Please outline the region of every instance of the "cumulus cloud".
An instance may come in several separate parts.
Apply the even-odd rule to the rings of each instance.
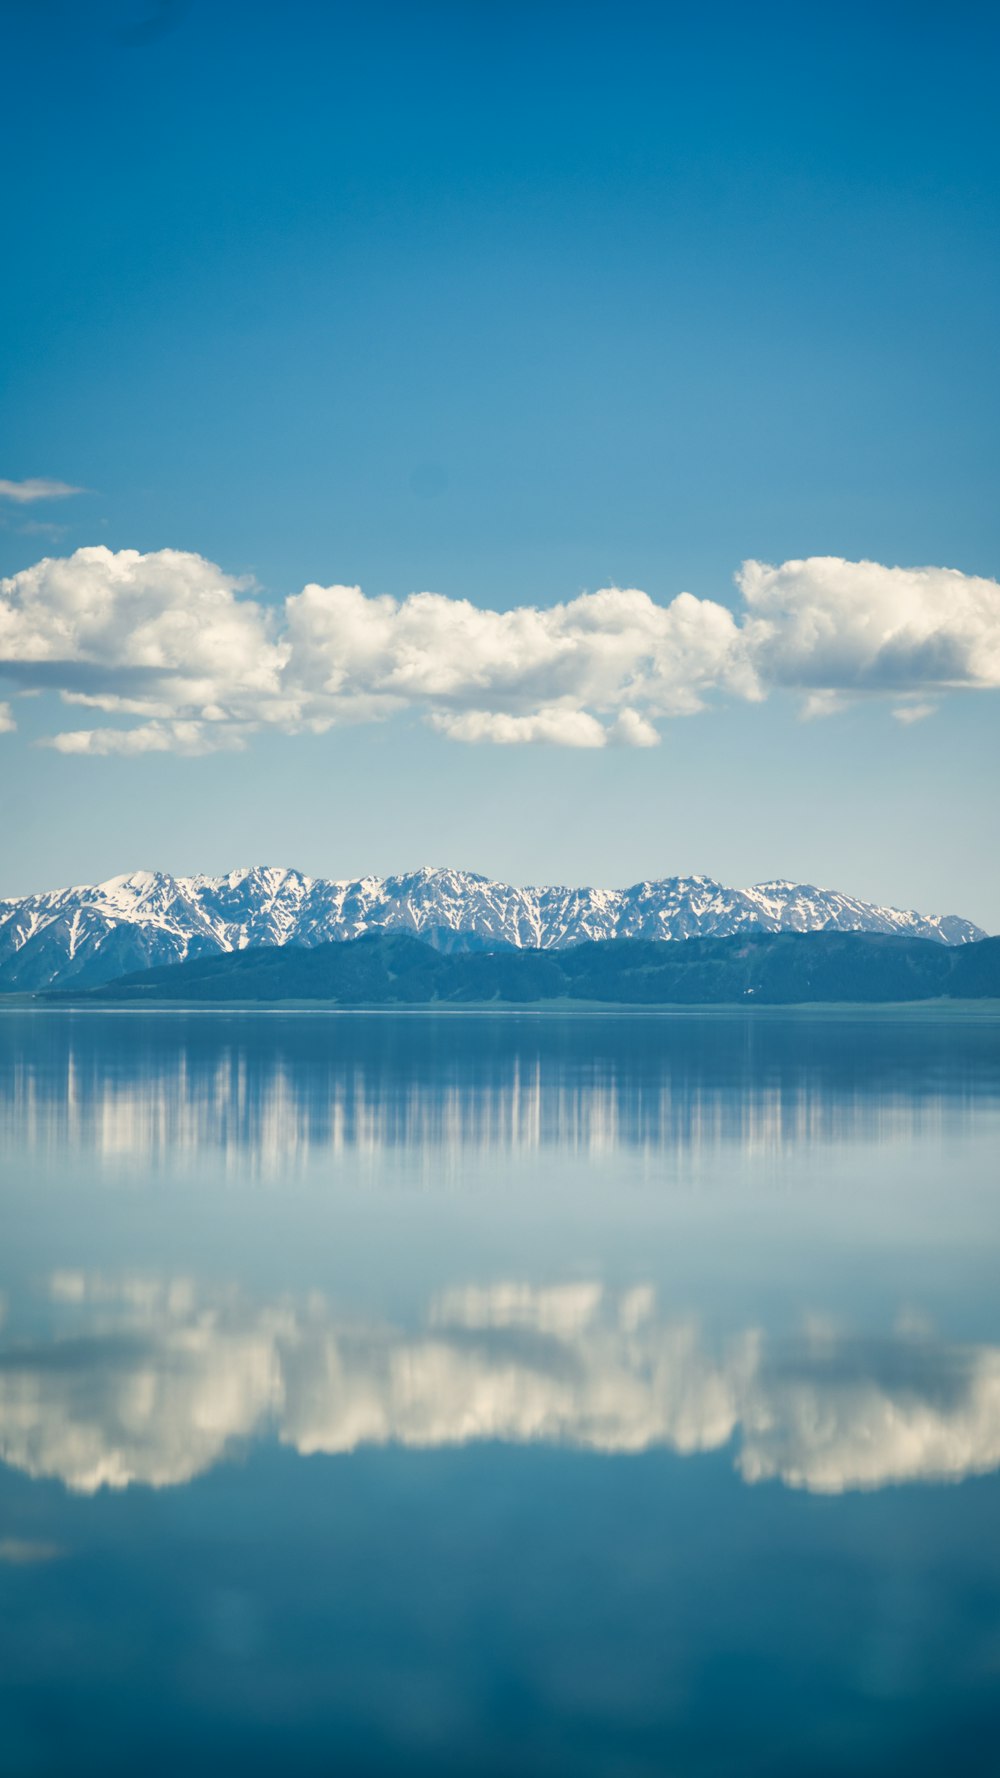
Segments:
[[[443,1291],[415,1330],[339,1314],[324,1298],[253,1304],[234,1289],[210,1290],[191,1281],[59,1273],[50,1282],[51,1297],[59,1306],[59,1335],[13,1339],[0,1353],[0,1456],[31,1476],[54,1476],[76,1491],[182,1483],[256,1438],[273,1438],[303,1454],[350,1452],[371,1443],[433,1448],[491,1438],[515,1444],[540,1441],[626,1455],[664,1446],[689,1456],[734,1445],[734,1464],[748,1483],[777,1478],[792,1487],[828,1494],[908,1482],[952,1480],[1000,1468],[1000,1354],[995,1347],[950,1344],[904,1330],[874,1343],[815,1331],[791,1349],[750,1328],[715,1350],[692,1320],[665,1318],[649,1285],[616,1293],[591,1280],[538,1287],[523,1280]]]
[[[261,602],[241,597],[249,585],[195,554],[169,550],[144,554],[98,546],[80,549],[67,558],[47,558],[0,583],[0,660],[47,665],[55,672],[59,663],[109,669],[113,678],[122,669],[136,669],[169,690],[172,707],[216,704],[220,690],[257,700],[275,689],[284,654],[272,641],[270,615]]]
[[[806,715],[830,715],[861,695],[891,697],[900,722],[914,722],[932,711],[930,699],[950,690],[1000,685],[1000,586],[947,569],[903,569],[820,557],[776,566],[747,561],[736,578],[746,606],[737,615],[721,603],[684,592],[661,604],[639,589],[610,587],[547,607],[516,605],[500,612],[430,592],[367,596],[358,586],[310,584],[278,605],[199,555],[168,549],[146,554],[95,547],[42,561],[0,583],[0,673],[27,687],[58,689],[65,700],[115,719],[113,724],[67,730],[50,741],[61,752],[91,754],[173,752],[197,754],[242,744],[255,729],[323,733],[340,724],[379,721],[411,711],[452,741],[506,745],[541,743],[579,748],[655,746],[663,720],[698,713],[714,696],[759,701],[776,687],[800,690]]]
[[[736,578],[749,612],[742,631],[758,671],[767,683],[830,692],[911,692],[1000,685],[1000,584],[946,568],[904,568],[825,557],[786,562],[778,567],[748,560]]]
[[[0,499],[6,499],[18,504],[29,504],[37,501],[71,496],[86,492],[82,488],[49,478],[29,478],[21,481],[0,479]]]
[[[628,705],[642,704],[651,715],[685,714],[701,707],[705,693],[720,687],[753,696],[756,685],[740,650],[736,621],[723,606],[683,594],[664,607],[639,590],[610,588],[546,608],[520,606],[501,612],[431,593],[414,593],[401,602],[385,597],[367,599],[358,587],[310,585],[286,602],[286,636],[290,649],[284,680],[291,697],[304,699],[314,724],[420,708],[443,732],[464,740],[522,741],[549,740],[582,747],[604,744],[595,729]]]

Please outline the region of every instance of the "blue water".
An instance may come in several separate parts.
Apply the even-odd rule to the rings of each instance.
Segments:
[[[7,1012],[0,1019],[0,1765],[5,1774],[213,1772],[640,1775],[991,1774],[1000,1748],[1000,1023],[987,1013],[597,1017]]]

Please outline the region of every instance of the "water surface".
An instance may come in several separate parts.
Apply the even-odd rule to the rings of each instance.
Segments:
[[[1000,1026],[990,1014],[609,1016],[5,1012],[0,1017],[0,1768],[13,1774],[207,1770],[595,1774],[993,1773],[1000,1729],[1000,1331],[996,1159],[1000,1117]]]

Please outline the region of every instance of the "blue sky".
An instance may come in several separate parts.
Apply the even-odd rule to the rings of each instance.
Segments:
[[[699,869],[737,883],[780,874],[1000,924],[994,831],[997,500],[998,149],[993,96],[1000,20],[989,6],[375,5],[24,1],[1,10],[7,166],[0,344],[0,566],[19,627],[6,650],[10,731],[0,736],[1,894],[147,866],[188,871],[266,860],[339,876],[446,861],[517,879],[610,882]],[[364,588],[348,697],[319,703],[315,638],[300,647],[293,710],[247,702],[254,647],[181,701],[124,680],[144,656],[120,609],[99,647],[80,624],[113,569],[92,559],[73,583],[71,636],[53,579],[20,581],[40,559],[93,550],[183,553],[252,583],[217,595],[254,609],[279,651],[288,632],[285,600],[310,583]],[[716,603],[753,619],[733,579],[745,559],[778,565],[814,557],[957,570],[957,581],[784,580],[762,618],[781,632],[752,657],[753,691],[717,662],[663,694],[663,655],[677,640],[657,630],[658,688],[632,697],[649,652],[637,643],[613,689],[566,680],[594,612],[572,606],[569,635],[549,620],[516,687],[494,657],[512,641],[457,621],[452,605],[543,614],[604,588],[644,589],[658,612],[687,590],[706,625]],[[392,700],[366,670],[379,596],[397,600],[391,673],[429,650],[438,689]],[[871,602],[886,625],[910,624],[907,663],[850,651]],[[171,635],[202,594],[185,567],[157,608]],[[51,737],[138,727],[154,738],[131,753]],[[821,661],[787,640],[803,614],[838,631]],[[630,621],[616,605],[600,617],[602,659]],[[324,674],[342,658],[337,613],[324,620]],[[453,603],[434,617],[401,603],[427,590]],[[86,491],[24,497],[33,477]],[[928,632],[946,639],[947,664],[926,665]],[[189,657],[169,656],[171,685],[192,683]],[[802,720],[818,688],[837,711]],[[700,714],[675,713],[693,687]]]

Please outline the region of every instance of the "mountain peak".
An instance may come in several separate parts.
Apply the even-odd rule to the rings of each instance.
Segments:
[[[152,887],[175,880],[165,874],[141,868],[128,873],[107,879],[95,886],[100,890],[112,894],[124,889],[132,890],[139,894]]]

